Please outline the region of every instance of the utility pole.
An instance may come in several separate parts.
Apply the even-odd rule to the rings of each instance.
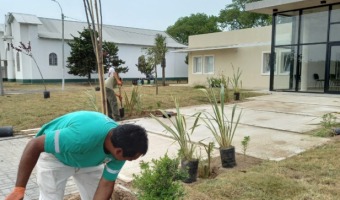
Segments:
[[[2,70],[2,66],[1,53],[0,55],[0,95],[3,96],[4,95],[3,82]]]
[[[65,67],[64,52],[64,21],[65,15],[64,17],[63,11],[61,6],[57,0],[50,0],[58,4],[59,7],[61,11],[62,27],[62,91],[64,91],[65,78],[64,75]]]

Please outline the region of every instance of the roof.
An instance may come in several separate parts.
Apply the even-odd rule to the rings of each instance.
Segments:
[[[12,20],[14,17],[18,23],[33,24],[41,24],[41,21],[34,15],[27,14],[15,13],[9,13],[10,17],[9,16],[9,20]]]
[[[246,11],[247,11],[264,14],[273,14],[273,12],[281,12],[285,11],[301,9],[305,8],[331,4],[340,2],[340,0],[328,0],[324,1],[318,0],[263,0],[261,1],[254,2],[252,3],[246,4]]]
[[[117,44],[124,44],[148,46],[153,46],[156,34],[160,34],[167,37],[166,38],[167,47],[178,48],[183,48],[187,46],[177,42],[170,36],[163,31],[135,28],[118,26],[110,25],[102,25],[103,41],[113,42]],[[40,38],[58,39],[62,38],[62,20],[43,18],[39,18],[42,24],[38,26],[38,34]],[[88,27],[87,22],[68,21],[66,19],[64,22],[64,40],[71,40],[74,38],[71,36],[79,36],[78,30],[80,33],[83,29]]]
[[[179,50],[171,51],[176,53],[189,52],[201,51],[214,50],[228,49],[237,48],[251,47],[262,46],[269,46],[272,44],[269,42],[259,42],[255,43],[250,43],[236,44],[221,46],[208,47],[204,47],[188,48]]]

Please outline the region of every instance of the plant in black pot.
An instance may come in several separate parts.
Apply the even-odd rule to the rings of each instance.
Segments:
[[[233,71],[233,75],[231,79],[230,80],[234,93],[234,99],[236,100],[240,100],[240,91],[242,87],[242,80],[240,79],[242,74],[242,70],[241,72],[240,67],[239,69],[238,67],[236,72],[233,65],[232,64]]]
[[[168,121],[169,119],[170,125],[169,125],[162,119],[155,116],[151,113],[151,117],[161,124],[166,131],[170,133],[172,137],[179,146],[179,156],[181,159],[181,168],[188,170],[189,177],[182,181],[188,183],[195,182],[197,178],[198,162],[198,158],[194,157],[196,146],[196,144],[191,141],[191,136],[193,132],[198,125],[198,121],[200,118],[201,113],[194,114],[193,117],[195,118],[194,123],[190,129],[187,129],[186,119],[181,113],[179,108],[179,104],[177,100],[178,99],[174,99],[176,110],[177,115],[171,118],[168,116],[166,111],[160,109],[159,111],[162,112],[163,116],[167,116],[166,117]]]
[[[224,102],[225,95],[224,94],[224,86],[222,85],[220,89],[220,94],[218,99],[214,92],[211,88],[207,90],[208,89],[201,89],[206,95],[210,103],[214,113],[204,113],[205,118],[202,118],[207,127],[211,132],[216,141],[219,145],[220,155],[223,168],[231,168],[236,165],[235,154],[235,148],[232,144],[233,138],[241,117],[242,112],[241,110],[237,116],[236,111],[236,105],[233,106],[231,115],[230,119],[226,116]]]
[[[45,99],[48,98],[50,98],[50,91],[47,91],[45,81],[42,74],[39,66],[35,58],[32,53],[31,43],[29,41],[27,45],[27,46],[22,42],[19,43],[21,44],[17,47],[15,47],[11,42],[11,47],[17,51],[23,53],[31,58],[34,62],[37,67],[38,70],[42,80],[42,82],[44,86],[44,90],[43,95]]]

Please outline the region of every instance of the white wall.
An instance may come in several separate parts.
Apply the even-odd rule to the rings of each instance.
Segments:
[[[55,39],[39,38],[38,33],[38,28],[36,24],[19,24],[14,18],[13,22],[8,25],[11,30],[7,33],[13,37],[13,40],[8,40],[9,43],[13,43],[15,47],[18,47],[22,41],[26,46],[30,40],[32,49],[32,53],[40,69],[44,79],[53,80],[53,79],[60,80],[62,77],[62,44],[60,39]],[[34,80],[41,79],[41,76],[35,62],[28,56],[20,52],[20,71],[17,71],[16,62],[16,55],[17,51],[11,48],[7,55],[9,71],[7,74],[9,79],[26,80]],[[136,66],[138,62],[138,57],[145,53],[142,46],[132,45],[117,44],[119,49],[118,54],[119,58],[125,61],[125,66],[129,66],[129,71],[125,74],[121,74],[122,78],[145,78],[145,75],[139,72]],[[166,55],[166,78],[188,77],[188,69],[187,64],[184,63],[186,53],[171,53],[175,48],[169,48],[169,51]],[[70,54],[71,48],[65,40],[65,70],[64,75],[65,79],[83,79],[88,77],[81,77],[68,74],[67,62],[67,58]],[[58,66],[49,66],[49,53],[56,53],[58,57]],[[160,66],[157,66],[159,78],[162,74],[162,70]],[[97,74],[92,74],[91,78],[97,78]],[[2,40],[0,43],[4,46],[5,44]],[[2,50],[5,47],[0,47]]]

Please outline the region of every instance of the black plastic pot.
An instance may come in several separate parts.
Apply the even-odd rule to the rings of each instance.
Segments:
[[[171,118],[171,113],[168,112],[166,112],[166,115],[162,114],[162,116],[163,118],[167,118],[167,116],[170,118]],[[167,116],[166,115],[167,115]]]
[[[240,93],[234,93],[234,99],[238,101],[239,99],[240,101]]]
[[[5,127],[0,127],[0,137],[8,137],[13,136],[13,127],[11,126],[3,126]]]
[[[100,91],[100,87],[95,87],[95,91]]]
[[[181,163],[181,168],[185,170],[187,170],[189,177],[182,181],[185,183],[191,183],[196,181],[197,180],[198,166],[198,159],[196,160],[189,161],[187,160],[182,160]]]
[[[50,91],[44,91],[43,94],[45,99],[48,98],[50,98]]]
[[[235,166],[236,166],[235,152],[235,148],[236,147],[232,146],[229,148],[220,148],[220,155],[221,159],[222,167],[227,168],[231,168]]]
[[[122,118],[124,118],[125,114],[125,111],[123,107],[122,106],[119,110],[120,116]]]

